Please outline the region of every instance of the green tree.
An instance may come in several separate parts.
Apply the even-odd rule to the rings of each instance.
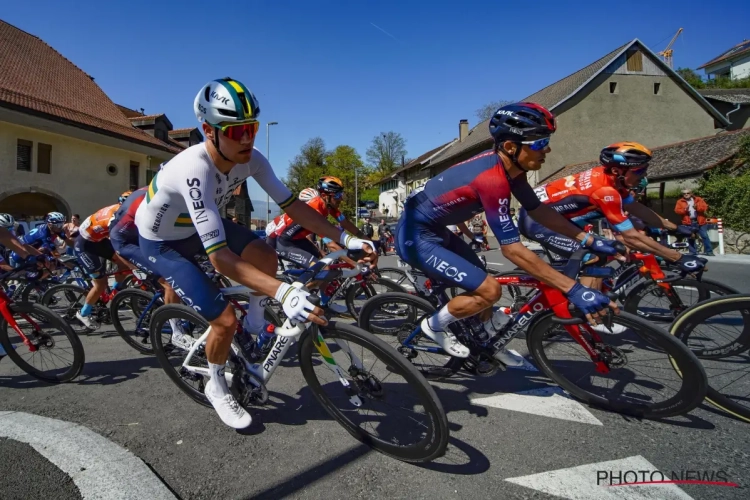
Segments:
[[[283,181],[296,196],[300,191],[308,187],[315,187],[320,177],[325,174],[326,166],[326,158],[328,154],[323,139],[319,137],[315,137],[306,142],[301,148],[300,152],[290,163],[287,176]]]
[[[368,162],[381,178],[402,167],[402,160],[405,165],[406,163],[405,155],[407,154],[405,146],[406,142],[400,133],[391,131],[374,136],[370,147],[366,152],[366,157]]]
[[[687,68],[678,68],[676,71],[684,80],[696,89],[700,89],[705,87],[705,84],[702,79],[700,75],[695,71],[691,69]]]
[[[515,102],[511,100],[498,100],[486,104],[476,110],[475,113],[478,119],[482,122],[491,118],[497,109],[505,105]]]
[[[333,175],[340,178],[344,184],[345,192],[345,196],[341,205],[341,211],[348,217],[353,218],[356,204],[355,195],[355,169],[357,174],[357,182],[360,194],[364,186],[363,181],[369,173],[370,169],[366,167],[357,151],[353,147],[346,145],[339,145],[332,151],[327,154],[325,160],[326,175]]]
[[[709,79],[703,79],[699,73],[694,70],[687,68],[679,68],[675,71],[692,86],[697,89],[722,89],[745,88],[750,88],[750,77],[738,79],[732,79],[727,76],[717,77]]]

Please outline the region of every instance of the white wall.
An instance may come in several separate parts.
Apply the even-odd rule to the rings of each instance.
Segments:
[[[62,135],[0,121],[0,201],[10,195],[33,189],[40,193],[54,194],[68,205],[73,213],[79,213],[83,219],[101,208],[116,203],[119,195],[129,189],[130,160],[139,162],[139,186],[145,185],[146,173],[149,163],[147,155],[93,143]],[[17,170],[16,165],[17,139],[33,141],[31,172]],[[51,145],[51,174],[37,173],[38,151],[37,146],[39,142]],[[109,164],[117,165],[117,175],[111,175],[106,171]]]
[[[724,73],[728,67],[729,69],[731,79],[739,79],[747,77],[750,77],[750,54],[732,61],[722,61],[721,63],[711,66],[706,67],[705,70],[706,74],[709,75],[719,72]]]

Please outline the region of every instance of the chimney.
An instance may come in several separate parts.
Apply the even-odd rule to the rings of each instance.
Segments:
[[[469,129],[468,124],[468,120],[466,119],[461,119],[459,123],[459,141],[462,142],[468,135]]]

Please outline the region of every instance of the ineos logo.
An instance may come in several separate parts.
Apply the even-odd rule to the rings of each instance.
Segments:
[[[200,199],[202,196],[202,192],[197,188],[194,187],[189,190],[189,192],[191,199],[195,201]]]
[[[591,291],[587,291],[582,294],[582,299],[585,301],[590,302],[594,301],[596,297],[595,293]]]

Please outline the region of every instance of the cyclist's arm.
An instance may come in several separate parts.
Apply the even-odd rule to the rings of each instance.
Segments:
[[[624,200],[623,208],[628,212],[644,222],[647,226],[660,228],[665,227],[663,218],[647,207],[638,202],[627,203],[627,200]]]
[[[553,268],[533,252],[526,248],[521,242],[518,242],[501,246],[502,255],[532,276],[564,293],[569,292],[576,282]]]
[[[533,189],[528,183],[525,177],[520,177],[513,180],[512,187],[512,193],[526,210],[533,220],[555,232],[569,237],[581,242],[585,241],[587,234],[554,209],[547,205],[541,203]]]
[[[365,234],[350,221],[345,218],[339,219],[339,221],[343,229],[356,236],[363,239],[369,239]]]
[[[340,241],[342,232],[330,223],[327,218],[305,203],[299,200],[294,200],[285,210],[291,219],[306,229],[320,236],[329,238],[334,241]]]
[[[0,243],[4,246],[17,254],[23,258],[29,257],[29,253],[24,245],[11,234],[8,230],[4,228],[0,228]]]

